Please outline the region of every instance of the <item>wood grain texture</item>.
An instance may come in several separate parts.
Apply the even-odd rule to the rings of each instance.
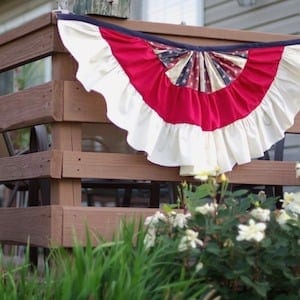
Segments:
[[[53,53],[54,45],[54,26],[49,26],[51,27],[46,27],[27,35],[23,37],[12,41],[5,44],[0,47],[0,72],[8,70],[18,66],[29,62],[35,60],[48,56]]]
[[[44,247],[55,247],[59,246],[70,247],[74,246],[75,236],[78,242],[86,244],[86,231],[88,227],[91,234],[93,245],[100,243],[98,237],[102,237],[108,240],[112,240],[113,235],[119,232],[123,220],[130,221],[134,219],[135,221],[142,220],[147,216],[154,214],[159,209],[143,208],[126,208],[116,207],[110,208],[80,207],[52,205],[51,206],[20,208],[0,208],[0,241],[15,244],[26,244],[29,240],[32,245]]]
[[[34,31],[38,30],[44,27],[48,26],[52,24],[52,18],[53,18],[52,14],[45,14],[32,20],[15,29],[10,30],[1,35],[0,36],[0,46],[1,46],[16,39],[24,37],[24,36],[29,34]]]
[[[101,94],[94,92],[87,92],[79,82],[75,81],[64,81],[64,115],[63,117],[65,121],[86,122],[93,122],[106,123],[110,122],[106,115],[106,106],[104,98]]]
[[[62,245],[63,209],[58,206],[53,206],[51,207],[41,207],[19,208],[0,208],[0,241],[15,244],[27,244],[29,241],[31,245],[46,247],[50,245]]]
[[[179,176],[179,168],[173,167],[162,167],[149,162],[144,155],[136,154],[101,153],[79,152],[73,152],[65,151],[63,155],[63,177],[72,178],[130,179],[168,181],[177,181],[188,180],[192,178]],[[233,171],[227,174],[231,183],[278,185],[300,185],[300,180],[296,179],[295,170],[295,162],[287,162],[269,161],[255,160],[250,163],[234,167]]]
[[[39,124],[43,124],[62,120],[63,114],[63,83],[57,81],[50,82],[14,93],[2,96],[0,96],[0,131],[4,131],[8,130],[21,128]]]
[[[85,244],[86,242],[86,230],[88,229],[91,235],[92,241],[95,245],[99,243],[99,236],[107,240],[112,240],[113,236],[119,232],[123,221],[125,220],[129,222],[134,220],[136,224],[141,220],[143,221],[146,216],[152,215],[159,209],[143,208],[137,208],[105,207],[101,208],[91,207],[63,207],[63,235],[62,244],[66,247],[70,247],[74,245],[74,233],[76,233],[76,238],[80,243]]]
[[[41,152],[38,152],[16,156],[9,157],[5,158],[0,158],[0,181],[10,181],[27,179],[40,178],[61,178],[62,158],[62,152],[58,151],[45,151]]]

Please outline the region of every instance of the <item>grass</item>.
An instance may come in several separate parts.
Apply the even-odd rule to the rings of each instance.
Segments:
[[[204,284],[193,279],[193,275],[187,273],[177,255],[177,245],[158,248],[150,252],[145,249],[143,242],[145,234],[140,224],[137,231],[135,224],[125,224],[120,235],[111,242],[99,241],[99,246],[93,247],[89,239],[85,248],[76,242],[72,252],[62,248],[52,249],[45,265],[45,271],[41,275],[36,269],[32,270],[27,254],[23,264],[18,266],[0,261],[0,265],[2,269],[0,284],[0,299],[63,299],[103,299],[107,300],[148,299],[200,299],[201,295],[208,291]]]

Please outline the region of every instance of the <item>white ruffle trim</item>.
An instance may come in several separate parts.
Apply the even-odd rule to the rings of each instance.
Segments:
[[[61,38],[65,46],[78,62],[79,66],[77,74],[78,79],[88,91],[93,90],[102,94],[106,98],[108,118],[116,125],[128,131],[127,141],[134,149],[146,152],[148,160],[154,163],[165,166],[180,166],[180,175],[194,175],[207,170],[213,170],[217,167],[223,172],[230,171],[236,163],[241,164],[250,162],[252,158],[261,157],[265,151],[284,136],[284,132],[293,125],[295,116],[300,109],[300,45],[286,46],[279,67],[277,75],[259,107],[246,117],[220,129],[208,132],[195,125],[185,124],[171,124],[167,123],[143,101],[142,97],[131,84],[128,77],[112,54],[109,44],[102,38],[97,26],[78,21],[72,21],[58,20],[58,26]]]

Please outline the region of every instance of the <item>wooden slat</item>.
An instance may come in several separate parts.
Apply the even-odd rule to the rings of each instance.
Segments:
[[[42,151],[44,152],[39,152],[4,158],[0,158],[0,181],[9,181],[26,179],[39,178],[51,177],[52,178],[61,178],[62,158],[62,153],[59,151]]]
[[[116,18],[97,16],[93,16],[94,18],[122,26],[127,28],[161,36],[165,38],[171,39],[176,41],[198,45],[207,45],[226,44],[261,41],[263,42],[270,41],[275,41],[295,38],[295,36],[279,34],[274,34],[250,31],[235,30],[194,26],[177,25],[173,24],[156,23],[132,20],[124,20]]]
[[[296,177],[295,166],[296,162],[278,161],[269,161],[257,160],[250,163],[238,166],[235,167],[232,172],[228,173],[229,182],[234,183],[242,184],[273,185],[280,185],[295,186],[300,185],[300,179]]]
[[[0,36],[0,46],[2,46],[6,43],[24,36],[31,33],[32,32],[52,24],[52,15],[50,14],[45,14],[32,20],[15,29],[10,30],[1,35]]]
[[[52,149],[63,151],[67,150],[74,151],[81,151],[82,137],[81,123],[64,122],[62,123],[55,123],[52,127]],[[81,202],[81,179],[62,179],[60,180],[51,180],[51,197],[50,202],[51,204],[76,205],[80,206]],[[76,69],[76,65],[70,55],[66,53],[55,53],[52,59],[52,80],[75,80]],[[71,100],[64,96],[64,102]]]
[[[52,205],[53,206],[20,208],[0,208],[0,241],[15,244],[26,244],[29,240],[32,245],[44,247],[54,247],[58,246],[71,247],[74,245],[74,231],[76,234],[76,239],[81,243],[85,244],[86,240],[86,230],[88,225],[91,234],[92,240],[95,245],[100,242],[96,237],[100,236],[110,241],[114,234],[119,232],[121,223],[124,219],[129,221],[135,219],[135,220],[144,219],[146,216],[154,214],[158,209],[144,208],[121,208],[117,207],[111,208],[81,207],[64,206]]]
[[[72,178],[129,179],[168,181],[176,181],[189,180],[193,178],[179,176],[179,168],[171,167],[162,167],[151,163],[147,161],[144,155],[108,153],[71,152],[66,150],[63,155],[63,177]],[[295,162],[282,162],[254,160],[251,163],[235,167],[232,172],[227,174],[231,183],[257,184],[276,185],[298,185],[300,182],[295,175]]]
[[[126,219],[129,223],[133,219],[137,222],[143,219],[147,216],[154,214],[158,209],[144,208],[136,208],[106,207],[101,208],[91,207],[67,207],[63,206],[63,233],[62,244],[66,247],[72,247],[74,244],[74,232],[76,232],[76,239],[80,242],[84,244],[86,243],[86,229],[89,228],[91,234],[92,242],[95,244],[99,243],[99,238],[100,236],[107,240],[112,240],[114,234],[119,232],[122,220]]]
[[[150,180],[161,180],[180,181],[179,170],[178,168],[165,168],[151,163],[147,161],[145,155],[118,154],[114,153],[73,152],[64,151],[63,158],[63,171],[62,176],[68,178],[90,178],[127,179]]]
[[[0,96],[0,131],[4,131],[14,129],[45,123],[62,120],[63,110],[63,82],[50,82],[34,87],[30,88],[11,94]]]
[[[98,93],[94,92],[87,92],[79,82],[71,81],[65,81],[64,86],[64,115],[63,117],[65,121],[84,122],[94,122],[105,123],[110,122],[106,115],[106,106],[105,101],[102,95]]]
[[[16,244],[25,244],[30,241],[30,244],[45,247],[49,247],[50,244],[55,245],[61,245],[62,238],[63,218],[63,208],[56,206],[50,207],[41,207],[19,208],[0,208],[0,241]]]
[[[53,26],[48,26],[24,36],[24,37],[14,40],[5,44],[0,47],[0,72],[5,71],[26,63],[51,55],[57,47],[57,37],[56,28]]]

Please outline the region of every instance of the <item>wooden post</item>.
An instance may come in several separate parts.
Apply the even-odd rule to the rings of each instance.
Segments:
[[[73,122],[57,122],[52,125],[52,150],[60,150],[81,151],[81,124]],[[81,179],[63,179],[57,180],[53,179],[51,182],[51,204],[79,206],[81,205]],[[52,56],[52,80],[75,80],[76,64],[69,54],[59,53]],[[64,101],[68,101],[64,94],[62,106],[64,105]]]

